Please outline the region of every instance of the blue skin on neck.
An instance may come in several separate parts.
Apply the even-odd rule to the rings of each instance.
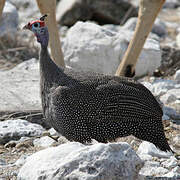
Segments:
[[[32,30],[37,38],[37,40],[41,45],[42,48],[47,48],[48,44],[49,38],[48,28],[45,26],[46,27],[42,27],[37,30],[38,29],[34,30],[35,29]]]

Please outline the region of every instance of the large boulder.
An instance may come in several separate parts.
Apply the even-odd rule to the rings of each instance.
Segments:
[[[133,32],[126,29],[122,29],[117,32],[111,31],[107,29],[93,23],[88,22],[82,23],[84,22],[77,22],[74,26],[70,28],[65,39],[63,43],[63,48],[65,59],[66,64],[76,69],[87,71],[92,71],[101,73],[114,75],[120,62],[121,61],[131,39],[133,35]],[[136,76],[142,76],[147,74],[151,74],[160,66],[161,58],[161,54],[159,42],[153,39],[148,38],[145,44],[137,63],[136,70]]]
[[[32,111],[41,110],[41,104],[39,88],[39,64],[37,60],[35,59],[31,59],[33,60],[26,61],[18,65],[14,68],[8,71],[0,71],[0,90],[1,88],[0,95],[0,112],[28,111]]]
[[[126,143],[112,143],[104,144],[100,143],[89,146],[78,143],[73,142],[64,144],[57,147],[52,147],[38,152],[27,158],[26,162],[20,170],[18,176],[18,180],[22,180],[55,179],[62,179],[95,180],[108,180],[112,179],[117,180],[122,180],[126,179],[131,180],[138,179],[138,171],[143,167],[143,162],[136,154],[134,150]]]
[[[111,24],[109,23],[115,24],[119,24],[126,19],[123,19],[128,10],[130,10],[128,16],[128,17],[137,16],[137,10],[129,1],[125,0],[110,0],[112,1],[106,0],[100,0],[96,1],[92,0],[73,0],[69,1],[65,0],[62,0],[58,3],[57,8],[57,19],[61,25],[71,26],[74,24],[79,20],[84,21],[88,20],[92,20],[96,21],[101,24]]]

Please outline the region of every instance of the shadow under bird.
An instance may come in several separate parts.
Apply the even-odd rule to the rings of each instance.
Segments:
[[[162,122],[162,118],[163,112],[158,102],[149,90],[137,81],[129,78],[105,75],[89,72],[80,72],[66,68],[57,66],[50,57],[47,49],[49,38],[48,29],[44,20],[46,15],[37,20],[33,21],[24,26],[24,28],[32,31],[41,45],[40,58],[40,84],[42,104],[43,113],[46,120],[53,128],[64,136],[70,141],[77,141],[82,143],[91,142],[92,138],[99,142],[106,143],[112,141],[119,137],[123,137],[132,135],[142,140],[145,140],[150,142],[157,146],[161,151],[172,151],[166,139]]]

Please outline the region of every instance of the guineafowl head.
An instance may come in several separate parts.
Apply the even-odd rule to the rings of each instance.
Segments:
[[[33,21],[30,22],[23,27],[23,29],[27,29],[33,32],[36,37],[37,37],[37,41],[42,45],[40,46],[46,47],[48,46],[49,36],[48,29],[45,23],[45,18],[48,16],[46,15],[42,16],[40,19]]]

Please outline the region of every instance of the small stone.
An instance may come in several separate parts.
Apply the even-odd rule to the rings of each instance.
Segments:
[[[160,157],[160,158],[164,157],[168,158],[173,155],[171,152],[165,152],[158,149],[157,149],[155,145],[149,142],[145,141],[143,141],[140,145],[137,152],[138,155],[145,154],[155,157]]]
[[[16,147],[18,149],[28,148],[33,146],[32,139],[28,139],[30,140],[23,141],[17,144]]]
[[[152,33],[156,34],[157,35],[161,38],[165,38],[167,35],[167,28],[165,23],[158,18],[155,20],[155,22],[152,28]]]
[[[168,115],[164,114],[163,113],[162,119],[163,121],[170,120],[170,117]]]
[[[0,144],[4,144],[10,141],[11,140],[18,140],[22,137],[28,136],[29,137],[40,135],[44,132],[44,131],[43,127],[37,124],[34,124],[27,121],[25,120],[17,119],[15,120],[8,120],[0,122]]]
[[[158,79],[159,80],[155,80],[152,85],[153,85],[153,93],[157,96],[159,96],[165,94],[168,90],[173,89],[176,83],[173,81],[172,80]]]
[[[163,113],[168,116],[171,117],[176,117],[177,115],[176,111],[172,108],[171,107],[163,106]]]
[[[54,145],[52,144],[56,142],[56,141],[48,136],[43,136],[43,137],[36,139],[33,141],[34,146],[41,147],[48,147],[52,145]]]
[[[29,138],[31,137],[22,137],[16,142],[20,143],[18,142],[23,142],[31,139]]]
[[[176,167],[178,163],[176,158],[173,156],[172,155],[169,159],[161,163],[163,164],[160,164],[164,166],[162,167],[168,168],[172,168]]]
[[[58,139],[58,143],[63,144],[69,142],[64,136],[60,136]]]
[[[161,176],[169,172],[168,169],[162,167],[154,166],[154,167],[149,164],[145,165],[140,171],[140,175],[149,176],[157,176],[161,175]]]
[[[11,141],[7,143],[3,146],[6,148],[12,148],[16,146],[16,142],[15,141]]]
[[[160,162],[154,161],[146,161],[145,164],[145,166],[158,167],[160,166]]]
[[[176,101],[177,99],[177,97],[173,94],[167,92],[167,93],[161,96],[160,99],[164,104],[168,104]]]
[[[49,129],[48,132],[49,132],[51,136],[59,136],[60,134],[53,128]]]
[[[50,132],[46,131],[45,130],[42,134],[42,136],[49,136],[50,134]]]

